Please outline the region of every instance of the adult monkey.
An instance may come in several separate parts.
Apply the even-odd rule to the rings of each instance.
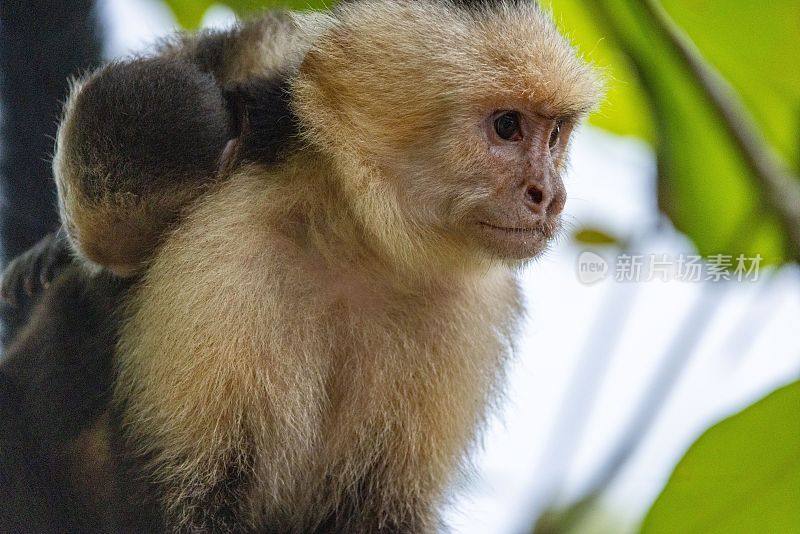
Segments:
[[[109,523],[124,531],[130,494],[148,496],[154,518],[145,528],[293,532],[431,532],[439,526],[437,510],[464,459],[499,387],[521,308],[514,270],[543,250],[556,231],[566,195],[560,177],[572,128],[597,102],[600,83],[538,7],[521,1],[477,2],[362,0],[338,6],[331,14],[276,16],[281,25],[255,23],[227,34],[180,41],[158,56],[110,65],[76,85],[61,126],[55,163],[64,223],[72,247],[95,280],[117,273],[123,303],[110,348],[86,350],[110,354],[112,397],[88,427],[91,447],[106,459],[93,473],[110,483]],[[88,455],[81,441],[74,457]]]

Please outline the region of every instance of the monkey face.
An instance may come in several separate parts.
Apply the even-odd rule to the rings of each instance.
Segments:
[[[560,177],[572,127],[597,104],[603,83],[534,3],[498,1],[476,9],[438,1],[373,3],[365,2],[341,4],[336,19],[307,52],[293,86],[295,109],[303,126],[304,136],[338,163],[346,192],[365,228],[398,258],[442,256],[461,264],[471,259],[518,260],[538,255],[556,233],[567,195]]]
[[[477,245],[491,254],[507,259],[525,259],[540,253],[557,233],[561,214],[566,202],[566,192],[561,175],[570,134],[573,128],[573,119],[565,116],[548,116],[531,106],[519,105],[489,112],[480,122],[476,136],[471,179],[475,184],[476,194],[461,221],[464,233]]]
[[[440,242],[456,243],[462,254],[505,260],[519,260],[533,257],[543,251],[558,232],[567,195],[561,176],[565,164],[569,140],[577,118],[567,114],[556,114],[535,104],[518,99],[495,98],[471,107],[468,113],[451,113],[448,126],[434,135],[437,141],[419,144],[405,161],[393,159],[395,191],[407,216],[415,225],[441,237]]]

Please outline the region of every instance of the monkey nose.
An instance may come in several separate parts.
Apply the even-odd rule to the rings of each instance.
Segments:
[[[544,215],[546,212],[551,200],[550,195],[547,189],[538,184],[528,184],[526,188],[525,187],[524,199],[526,206],[533,212],[538,215]]]
[[[530,183],[525,187],[524,198],[525,205],[535,214],[540,216],[549,215],[557,215],[563,210],[565,203],[565,196],[559,192],[553,192],[551,188],[546,185],[537,183]]]
[[[544,200],[544,194],[539,186],[528,186],[526,193],[526,200],[529,204],[537,207],[541,205]]]

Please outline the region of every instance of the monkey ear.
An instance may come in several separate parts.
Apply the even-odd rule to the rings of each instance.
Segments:
[[[276,73],[266,77],[260,77],[226,88],[223,93],[231,116],[235,139],[228,145],[223,153],[221,165],[225,166],[225,159],[233,158],[267,164],[279,163],[296,143],[298,128],[297,119],[291,107],[290,76],[283,73]]]

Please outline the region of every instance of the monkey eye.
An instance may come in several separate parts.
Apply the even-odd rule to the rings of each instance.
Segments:
[[[495,131],[500,138],[504,140],[515,141],[522,139],[522,135],[520,125],[520,117],[518,112],[512,111],[504,111],[494,120],[494,127]]]
[[[558,120],[555,125],[551,132],[549,140],[549,147],[551,151],[557,146],[560,136],[562,124],[562,120]]]

